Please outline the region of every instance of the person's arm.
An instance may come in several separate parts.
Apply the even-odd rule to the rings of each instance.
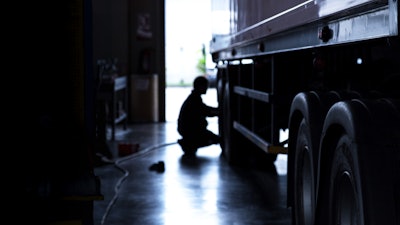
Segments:
[[[218,108],[205,105],[207,110],[206,109],[207,113],[207,116],[210,117],[219,116],[219,110]]]

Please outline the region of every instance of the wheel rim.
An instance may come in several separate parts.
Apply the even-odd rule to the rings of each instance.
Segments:
[[[305,225],[313,223],[314,207],[313,200],[313,192],[314,188],[313,187],[311,166],[311,162],[308,155],[309,147],[305,145],[301,150],[302,154],[300,155],[301,159],[298,160],[301,165],[296,169],[298,169],[297,173],[301,175],[297,178],[297,189],[296,193],[298,201],[296,201],[296,215],[297,219],[296,220],[298,225]]]
[[[295,157],[295,178],[294,212],[295,220],[297,225],[304,225],[313,224],[314,220],[315,209],[315,205],[314,176],[313,170],[312,151],[312,144],[310,130],[309,126],[305,120],[303,119],[299,125],[298,134],[296,142]]]
[[[354,225],[359,224],[356,214],[357,214],[356,203],[355,205],[356,200],[350,173],[345,171],[340,174],[337,182],[337,186],[335,189],[334,199],[336,199],[335,210],[334,214],[335,222],[334,224],[349,225]]]
[[[300,206],[301,208],[299,212],[303,212],[303,215],[299,215],[302,217],[300,221],[303,221],[303,224],[312,224],[313,212],[313,196],[312,192],[313,188],[312,179],[311,164],[310,160],[308,156],[309,149],[308,146],[304,146],[304,148],[302,156],[302,165],[303,163],[302,170],[302,174],[300,182],[301,182],[300,187],[300,198],[301,204]]]
[[[296,225],[304,225],[313,224],[314,220],[314,212],[315,208],[314,201],[314,193],[313,170],[313,166],[311,148],[312,148],[311,144],[309,127],[304,120],[300,124],[299,128],[299,132],[298,139],[296,145],[296,163],[295,180],[296,184],[295,185],[296,189],[295,194],[295,209]]]
[[[352,167],[347,163],[349,162],[344,160],[334,174],[334,182],[332,198],[332,203],[333,207],[332,218],[333,224],[350,225],[357,225],[361,224],[360,219],[359,211],[357,203],[358,203],[356,195],[356,185],[354,181],[354,176]],[[343,156],[349,155],[350,151],[351,151],[348,145],[348,140],[344,138],[345,141],[339,141],[338,147],[335,152],[339,155],[338,158],[343,158]]]

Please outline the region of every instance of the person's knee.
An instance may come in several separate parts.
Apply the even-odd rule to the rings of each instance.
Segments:
[[[220,136],[216,136],[214,140],[214,143],[212,144],[220,144],[221,142],[221,137]]]
[[[212,144],[219,144],[221,142],[221,138],[220,136],[213,133],[211,133],[210,138],[210,139],[212,142]]]

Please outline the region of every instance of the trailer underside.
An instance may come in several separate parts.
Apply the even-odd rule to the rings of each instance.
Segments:
[[[276,154],[288,154],[288,206],[292,208],[293,225],[316,224],[399,224],[400,194],[400,89],[400,40],[398,34],[398,1],[363,1],[368,2],[341,12],[313,20],[305,25],[275,33],[265,34],[266,27],[275,26],[272,20],[266,20],[234,34],[223,37],[216,36],[211,43],[211,54],[218,68],[217,78],[218,100],[223,112],[219,127],[223,140],[222,147],[224,155],[232,164],[250,166],[256,169],[267,168],[276,158]],[[290,132],[287,140],[282,140],[279,132],[286,129]],[[279,16],[274,19],[290,18],[293,14]],[[306,1],[300,8],[313,3]],[[259,34],[264,29],[264,35]]]

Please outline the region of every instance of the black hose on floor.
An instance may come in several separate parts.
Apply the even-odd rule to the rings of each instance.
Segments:
[[[154,150],[171,145],[176,144],[178,143],[176,142],[172,142],[170,143],[165,143],[158,145],[151,146],[136,153],[117,160],[114,162],[114,166],[118,169],[122,171],[123,175],[118,181],[115,186],[114,189],[115,194],[109,203],[103,216],[101,221],[101,225],[104,225],[107,218],[113,206],[117,200],[119,194],[119,190],[122,184],[125,180],[128,175],[129,175],[129,171],[119,166],[120,163],[127,160],[143,155],[149,152],[150,151]]]

